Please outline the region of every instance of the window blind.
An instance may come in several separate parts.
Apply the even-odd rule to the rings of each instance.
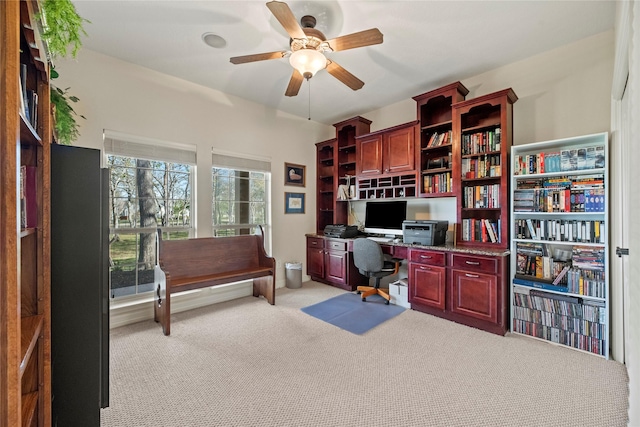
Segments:
[[[212,153],[212,167],[240,170],[262,172],[271,172],[271,161],[256,159],[239,157],[226,154]]]
[[[196,165],[196,145],[191,146],[184,144],[171,143],[150,139],[111,133],[105,132],[104,141],[104,149],[106,154],[160,161],[185,164]]]

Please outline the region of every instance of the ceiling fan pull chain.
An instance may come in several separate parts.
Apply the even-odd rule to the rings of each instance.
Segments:
[[[307,79],[308,89],[308,120],[310,120],[310,104],[311,106],[310,99],[311,95],[310,86],[310,79]]]

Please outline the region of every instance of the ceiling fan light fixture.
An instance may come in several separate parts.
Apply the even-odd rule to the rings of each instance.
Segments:
[[[317,71],[326,68],[327,64],[326,57],[319,51],[312,49],[301,49],[291,53],[289,60],[291,65],[297,70],[298,70],[303,77],[308,80],[315,75]]]
[[[220,36],[216,34],[210,32],[202,34],[202,38],[203,42],[209,46],[215,48],[219,48],[217,49],[224,48],[226,45],[226,40]]]

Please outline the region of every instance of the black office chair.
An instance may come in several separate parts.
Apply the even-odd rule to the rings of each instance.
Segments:
[[[390,297],[388,289],[380,288],[380,278],[397,273],[401,260],[392,259],[387,255],[383,254],[381,247],[376,241],[365,238],[359,238],[353,241],[353,250],[354,264],[361,274],[369,278],[375,278],[374,286],[357,286],[357,294],[362,294],[362,301],[366,301],[366,297],[372,295],[377,294],[381,296],[386,300],[385,304],[389,304]]]

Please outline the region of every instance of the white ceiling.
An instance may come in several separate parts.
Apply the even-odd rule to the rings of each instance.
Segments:
[[[306,14],[316,16],[317,27],[328,39],[376,27],[385,35],[383,44],[326,54],[333,60],[365,82],[363,89],[354,92],[323,70],[310,80],[310,100],[308,83],[304,82],[297,97],[283,96],[292,71],[287,58],[236,65],[229,63],[229,57],[289,49],[289,37],[262,1],[114,0],[74,0],[78,14],[91,22],[85,25],[88,36],[83,39],[83,47],[258,103],[307,118],[309,107],[312,120],[330,124],[406,99],[455,81],[464,79],[613,28],[615,11],[615,1],[358,1],[287,1],[297,19]],[[203,43],[201,36],[211,31],[227,40],[226,47],[217,50]]]

